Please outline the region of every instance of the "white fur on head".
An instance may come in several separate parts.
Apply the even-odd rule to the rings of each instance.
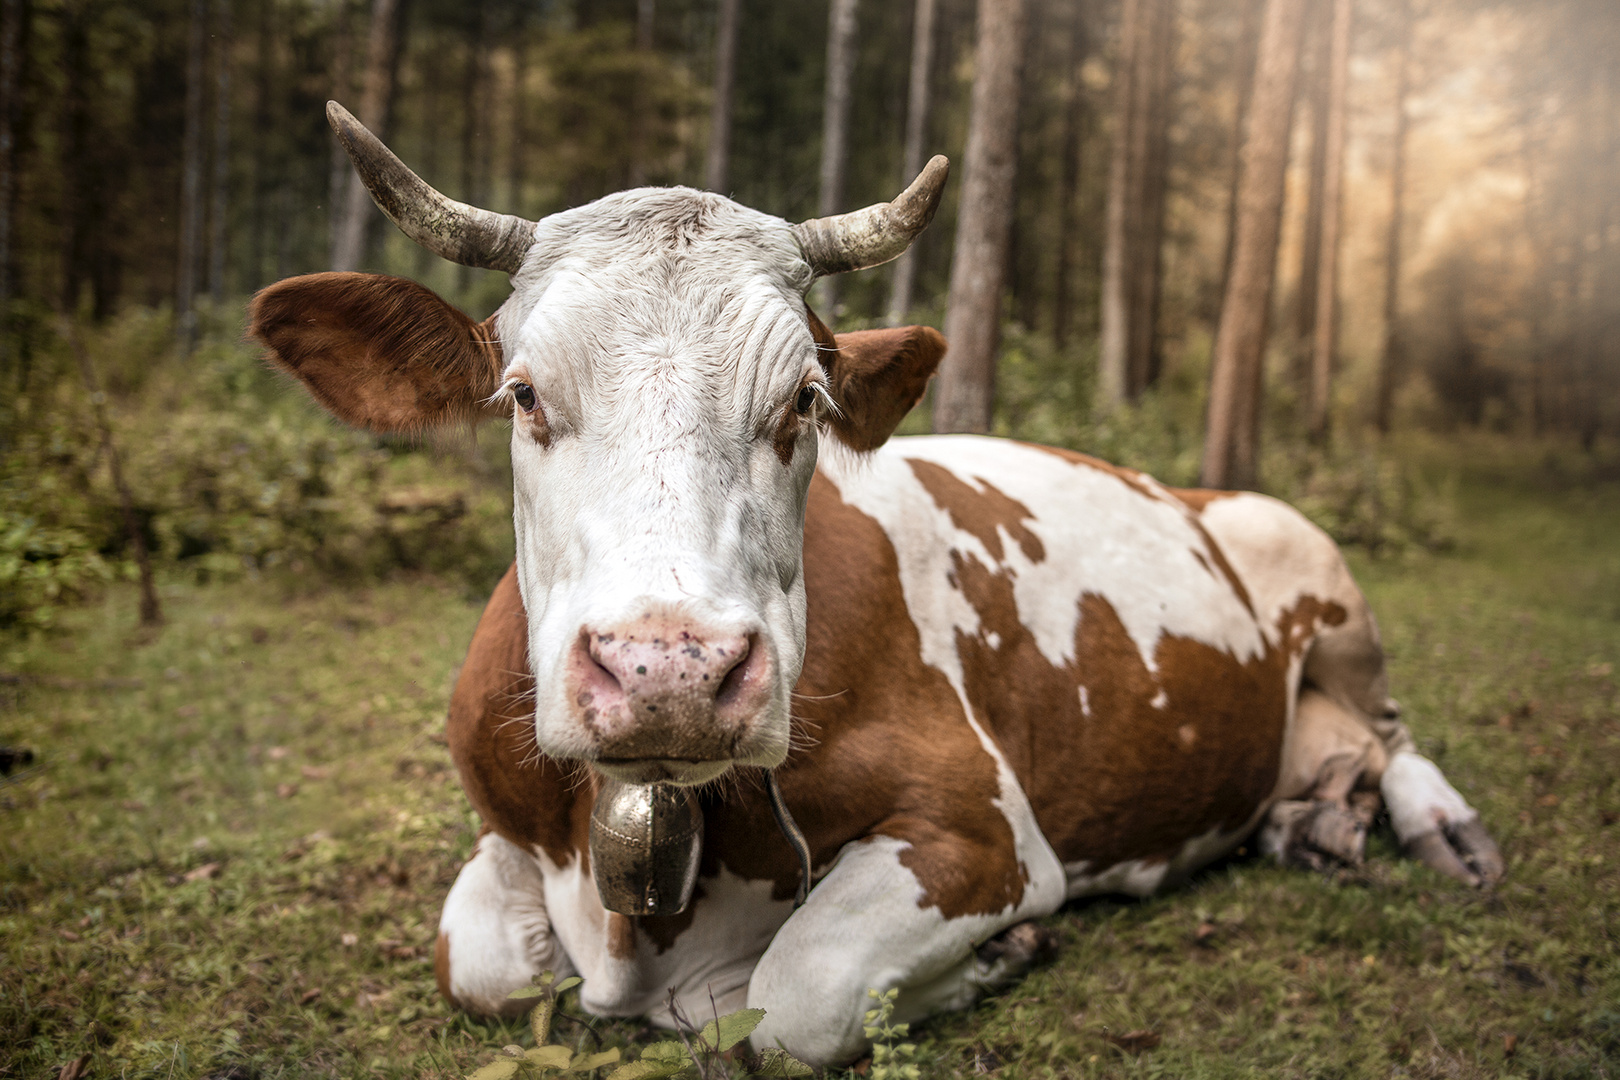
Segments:
[[[816,422],[791,427],[792,442],[782,447],[781,422],[804,386],[824,383],[802,298],[813,277],[787,222],[702,191],[673,188],[627,191],[544,219],[497,321],[504,359],[503,388],[526,382],[539,402],[531,415],[518,415],[513,438],[518,577],[529,620],[529,659],[537,683],[536,728],[539,750],[556,757],[592,757],[592,738],[567,695],[563,664],[583,630],[621,625],[649,609],[677,610],[703,624],[746,635],[770,653],[774,683],[769,706],[736,747],[735,763],[775,766],[787,752],[789,694],[803,662],[805,611],[801,558],[804,507],[816,457]]]

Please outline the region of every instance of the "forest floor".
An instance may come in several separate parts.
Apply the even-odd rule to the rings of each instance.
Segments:
[[[135,591],[121,586],[44,636],[0,638],[0,743],[35,748],[40,770],[0,789],[0,1077],[41,1077],[88,1053],[88,1077],[461,1076],[524,1032],[451,1013],[435,992],[430,952],[440,904],[479,826],[459,788],[441,735],[448,694],[481,603],[427,579],[360,589],[291,592],[286,584],[163,585],[168,625],[146,638],[135,633]],[[918,1032],[923,1076],[1600,1077],[1620,1070],[1620,483],[1562,480],[1523,461],[1510,467],[1468,466],[1457,486],[1457,544],[1451,551],[1351,560],[1382,622],[1398,695],[1421,746],[1481,811],[1509,859],[1509,878],[1493,892],[1473,892],[1399,857],[1387,828],[1374,835],[1364,869],[1330,874],[1287,871],[1239,854],[1159,899],[1078,903],[1049,920],[1063,941],[1058,960],[970,1013],[935,1021]],[[595,1023],[608,1045],[647,1037],[633,1023]]]

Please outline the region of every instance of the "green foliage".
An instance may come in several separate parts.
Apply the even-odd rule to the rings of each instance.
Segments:
[[[877,1006],[865,1012],[863,1031],[866,1037],[873,1040],[871,1076],[873,1080],[920,1080],[920,1068],[914,1061],[917,1051],[916,1043],[903,1041],[909,1033],[909,1024],[892,1022],[898,991],[896,987],[882,993],[870,987],[867,992],[868,997],[877,1002]]]
[[[587,1054],[550,1041],[552,1024],[561,995],[582,983],[578,976],[556,981],[554,973],[548,970],[538,975],[531,986],[520,989],[508,995],[509,999],[533,1002],[528,1016],[535,1045],[529,1049],[513,1044],[503,1047],[496,1060],[474,1071],[466,1080],[526,1080],[554,1074],[590,1073],[620,1060],[621,1052],[618,1048]]]
[[[421,446],[383,440],[344,428],[325,416],[297,390],[265,372],[254,350],[228,339],[210,341],[183,365],[172,353],[167,321],[139,310],[86,337],[107,396],[115,443],[148,550],[164,575],[231,581],[266,573],[370,581],[401,571],[424,571],[487,589],[511,558],[510,486],[497,423],[484,440]],[[129,539],[79,374],[48,338],[28,392],[9,401],[0,418],[10,429],[0,453],[0,623],[47,627],[62,604],[83,600],[107,581],[130,574]]]

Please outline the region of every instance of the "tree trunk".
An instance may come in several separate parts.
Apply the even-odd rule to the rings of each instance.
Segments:
[[[1078,230],[1076,226],[1078,194],[1081,174],[1081,154],[1089,118],[1081,75],[1081,66],[1088,52],[1087,30],[1084,10],[1077,5],[1071,9],[1071,39],[1065,79],[1065,102],[1063,152],[1059,193],[1058,256],[1054,278],[1053,341],[1061,349],[1067,345],[1073,320],[1074,302],[1073,270]]]
[[[272,156],[265,138],[250,139],[252,162],[252,228],[245,284],[248,290],[257,290],[264,280],[265,235],[271,220],[269,205],[271,190]],[[259,0],[256,36],[254,132],[272,131],[272,107],[274,79],[274,0]]]
[[[1332,3],[1337,0],[1330,0],[1329,5],[1321,10],[1327,20],[1316,19],[1315,33],[1307,32],[1313,58],[1307,99],[1310,107],[1311,137],[1306,206],[1302,237],[1300,267],[1295,312],[1296,332],[1300,345],[1297,383],[1303,401],[1309,398],[1309,351],[1316,323],[1318,280],[1321,258],[1323,195],[1327,164],[1332,55]]]
[[[705,186],[711,191],[726,193],[729,187],[729,157],[735,76],[735,56],[739,16],[740,0],[719,0],[718,22],[715,50],[715,68],[709,144],[706,157]]]
[[[1226,218],[1219,290],[1218,297],[1224,298],[1230,274],[1238,212],[1239,190],[1241,180],[1243,144],[1246,136],[1258,51],[1260,13],[1263,0],[1243,0],[1242,17],[1237,44],[1237,57],[1234,77],[1238,92],[1234,123]]]
[[[1282,212],[1293,104],[1306,0],[1267,0],[1259,47],[1248,126],[1244,140],[1231,271],[1223,302],[1213,355],[1208,420],[1201,478],[1204,486],[1250,488],[1257,484],[1264,358]]]
[[[462,87],[462,120],[460,158],[460,198],[471,205],[482,206],[485,202],[482,189],[484,152],[488,142],[484,111],[485,97],[483,90],[487,75],[485,56],[488,33],[489,3],[485,0],[474,0],[466,48]],[[464,265],[456,267],[457,288],[463,292],[471,286],[474,268]]]
[[[218,307],[224,299],[228,228],[227,224],[229,175],[230,89],[232,35],[231,0],[217,0],[217,24],[215,88],[216,93],[210,228],[209,293],[213,304]]]
[[[196,323],[194,300],[197,291],[201,254],[204,204],[203,199],[204,60],[207,31],[207,0],[191,0],[188,44],[182,169],[181,224],[176,285],[176,323],[177,339],[182,355],[189,355],[195,341]]]
[[[930,88],[935,31],[936,0],[915,0],[904,151],[901,185],[909,185],[923,167],[931,100]],[[916,246],[915,242],[895,263],[888,319],[889,325],[900,325],[907,321],[911,306],[917,270]]]
[[[979,0],[974,82],[945,329],[951,348],[941,368],[934,401],[933,428],[939,432],[986,432],[991,426],[1002,294],[1013,214],[1013,195],[1017,161],[1017,136],[1025,15],[1024,0]]]
[[[632,152],[628,178],[630,187],[640,187],[646,184],[645,146],[646,138],[646,103],[641,97],[640,80],[633,89],[633,113],[631,117],[632,137]],[[637,0],[637,12],[635,38],[636,49],[645,56],[650,56],[654,47],[654,33],[656,18],[656,0]]]
[[[400,39],[399,26],[400,0],[373,0],[368,29],[365,78],[360,105],[360,120],[381,139],[387,139]],[[372,208],[370,197],[357,173],[347,169],[339,227],[333,238],[332,269],[351,271],[359,268],[365,257],[369,235],[377,214]]]
[[[1410,0],[1401,0],[1398,8],[1400,20],[1395,103],[1395,120],[1390,181],[1391,185],[1391,208],[1386,241],[1385,287],[1383,301],[1384,335],[1380,358],[1375,414],[1376,426],[1381,433],[1388,433],[1391,427],[1395,384],[1404,363],[1404,342],[1399,323],[1399,291],[1402,261],[1402,234],[1404,226],[1404,197],[1406,146],[1409,124],[1407,101],[1410,90],[1410,59],[1413,19]]]
[[[1168,0],[1123,0],[1114,101],[1116,128],[1111,154],[1102,293],[1099,369],[1099,403],[1105,410],[1138,398],[1154,373],[1155,332],[1168,150],[1167,128],[1174,9]]]
[[[1140,242],[1135,253],[1131,305],[1128,395],[1133,402],[1157,380],[1161,364],[1157,327],[1162,293],[1163,241],[1169,161],[1169,125],[1175,21],[1173,0],[1156,0],[1142,72],[1146,84],[1142,106],[1143,137],[1140,186]]]
[[[1347,101],[1353,13],[1352,0],[1334,0],[1332,12],[1331,48],[1321,216],[1320,251],[1312,351],[1310,411],[1310,433],[1313,440],[1322,442],[1328,433],[1331,386],[1339,324],[1338,277],[1343,208],[1344,159],[1347,129]]]
[[[854,70],[858,54],[858,0],[830,0],[828,38],[824,87],[823,128],[818,216],[827,217],[841,212],[844,208],[848,153],[848,123]],[[819,303],[829,322],[837,319],[841,276],[833,275],[820,280]]]
[[[528,69],[527,39],[520,24],[515,30],[512,42],[513,71],[510,101],[510,154],[508,160],[508,195],[509,212],[520,215],[524,213],[524,187],[526,179],[526,99],[526,85]],[[638,186],[646,181],[632,176],[632,186]],[[640,168],[639,159],[633,166],[633,170]]]
[[[24,14],[24,0],[0,0],[0,370],[10,362],[9,338],[6,329],[13,289],[13,229],[17,182],[17,129],[20,112],[18,100],[21,84],[19,76],[21,67]]]
[[[346,151],[334,136],[327,141],[330,148],[328,183],[329,261],[331,269],[353,269],[339,259],[346,226],[349,179],[352,167]],[[332,99],[344,104],[353,100],[353,16],[350,0],[336,0],[334,19],[332,65]]]

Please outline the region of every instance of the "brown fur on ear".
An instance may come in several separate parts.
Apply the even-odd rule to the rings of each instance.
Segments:
[[[403,432],[459,421],[475,421],[510,413],[507,409],[491,409],[483,403],[496,391],[503,364],[492,318],[478,324],[425,287],[407,279],[363,273],[321,273],[287,279],[258,292],[249,309],[249,332],[268,347],[273,365],[299,378],[316,400],[342,421],[378,432]]]
[[[948,347],[943,335],[929,326],[913,326],[846,333],[834,336],[808,307],[808,319],[834,399],[842,413],[829,421],[838,440],[857,452],[868,452],[883,444],[920,398]]]

